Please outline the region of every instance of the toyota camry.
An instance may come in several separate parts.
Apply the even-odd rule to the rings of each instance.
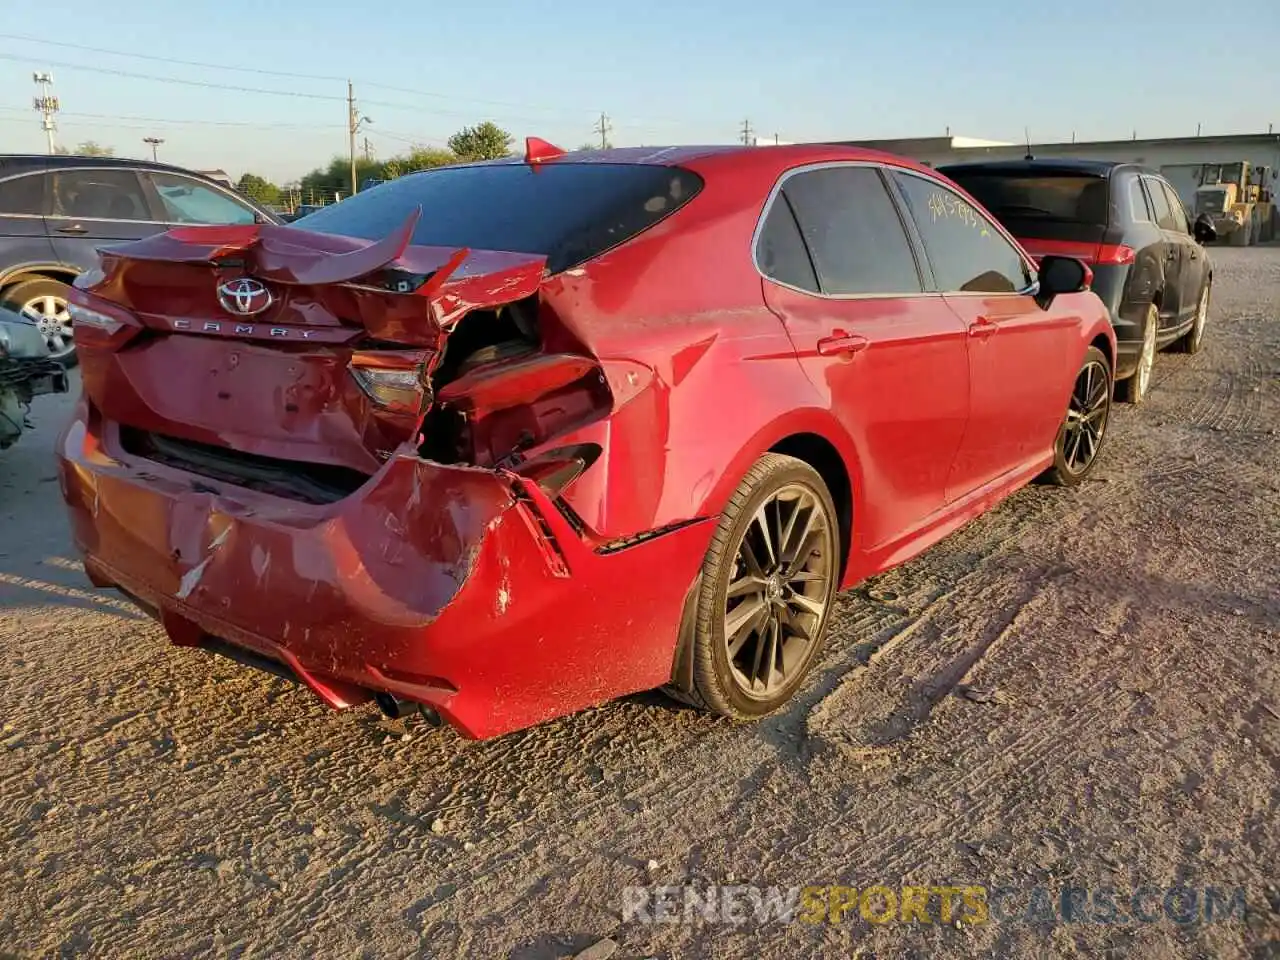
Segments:
[[[822,648],[836,591],[911,558],[1036,477],[1072,486],[1094,469],[1107,425],[1116,348],[1106,312],[1080,260],[1046,256],[1037,265],[977,203],[945,177],[905,159],[833,146],[646,148],[570,154],[532,138],[523,156],[409,175],[285,225],[186,227],[102,251],[100,269],[79,279],[71,304],[83,374],[82,397],[58,444],[62,488],[90,579],[122,591],[157,618],[173,644],[213,649],[301,682],[335,709],[374,700],[392,716],[419,709],[478,739],[497,735],[630,693],[658,687],[724,717],[752,719],[780,708],[800,686]]]

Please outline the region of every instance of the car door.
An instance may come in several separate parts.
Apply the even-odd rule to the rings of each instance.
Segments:
[[[970,395],[968,426],[946,488],[950,499],[957,499],[1050,452],[1067,407],[1068,395],[1075,371],[1079,319],[1063,307],[1043,309],[1034,296],[1034,271],[1028,259],[986,213],[950,187],[924,174],[899,170],[893,176],[921,238],[936,285],[967,331]]]
[[[915,250],[880,169],[872,164],[838,164],[798,168],[783,178],[766,207],[756,244],[757,263],[764,275],[765,301],[784,323],[804,370],[855,446],[858,456],[861,511],[853,523],[859,548],[871,550],[910,533],[945,505],[946,479],[964,430],[968,404],[968,368],[964,328],[939,296],[925,292]]]
[[[44,266],[57,261],[44,221],[46,180],[42,169],[21,168],[22,172],[10,175],[6,170],[4,162],[0,159],[0,278],[16,269],[29,266]]]
[[[1159,181],[1166,194],[1172,213],[1172,232],[1179,247],[1178,308],[1177,324],[1184,323],[1190,318],[1197,305],[1207,259],[1203,250],[1193,237],[1189,215],[1179,196],[1168,182]]]
[[[141,239],[165,229],[150,206],[137,173],[126,167],[85,167],[54,168],[51,172],[51,209],[47,224],[58,259],[84,272],[97,266],[97,249],[117,243]]]
[[[224,189],[185,175],[158,171],[150,171],[142,174],[156,193],[167,226],[198,224],[254,224],[258,218],[257,211],[249,204]]]
[[[1184,250],[1177,232],[1177,223],[1170,199],[1159,179],[1145,175],[1142,180],[1161,235],[1163,276],[1160,288],[1159,329],[1163,332],[1177,326],[1181,307],[1181,280]]]

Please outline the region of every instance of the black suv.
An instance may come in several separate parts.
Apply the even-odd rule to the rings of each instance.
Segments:
[[[1155,171],[1132,164],[1069,159],[1032,159],[941,165],[937,169],[958,183],[1013,233],[1033,256],[1070,255],[1087,263],[1094,273],[1092,288],[1108,307],[1117,339],[1116,395],[1123,400],[1139,404],[1149,391],[1155,352],[1166,347],[1193,354],[1201,347],[1212,282],[1212,263],[1202,245],[1216,235],[1211,219],[1202,217],[1192,222],[1175,189]]]
[[[74,347],[65,294],[76,276],[96,266],[98,247],[138,239],[185,224],[247,224],[279,221],[274,214],[211,179],[183,169],[148,161],[74,156],[0,155],[0,304],[37,322],[54,356],[66,364],[74,363]]]

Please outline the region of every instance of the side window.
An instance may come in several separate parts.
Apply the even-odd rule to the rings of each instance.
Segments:
[[[1155,222],[1140,181],[1138,177],[1131,177],[1128,181],[1128,190],[1130,213],[1131,220],[1135,222]]]
[[[901,220],[878,171],[872,167],[836,166],[798,173],[786,179],[782,192],[792,206],[824,294],[835,295],[919,293],[922,289],[918,268]]]
[[[108,220],[146,221],[152,219],[139,179],[133,171],[109,169],[53,171],[53,215],[62,217]]]
[[[1167,196],[1171,211],[1172,230],[1186,234],[1190,234],[1190,226],[1186,212],[1180,198],[1174,189],[1167,182],[1161,184]]]
[[[994,227],[986,215],[953,191],[934,181],[916,175],[894,174],[906,198],[908,207],[920,231],[939,289],[944,292],[1010,293],[1026,289],[1031,283],[1030,272],[1018,250]]]
[[[166,220],[170,222],[193,224],[253,224],[255,220],[255,211],[219,190],[190,178],[163,173],[150,173],[150,177],[160,197],[165,210]]]
[[[14,177],[0,182],[0,215],[15,214],[38,216],[43,213],[43,174],[36,173]]]
[[[819,292],[819,286],[812,262],[803,241],[790,204],[785,195],[780,193],[773,202],[757,241],[756,254],[759,267],[766,276],[780,283],[815,293]]]
[[[1144,178],[1144,184],[1157,224],[1163,229],[1174,230],[1175,226],[1167,195],[1165,194],[1158,181],[1148,178]]]

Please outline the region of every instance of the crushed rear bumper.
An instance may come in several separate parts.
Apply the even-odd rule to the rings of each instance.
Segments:
[[[438,465],[404,452],[391,458],[359,491],[335,503],[315,506],[213,481],[125,453],[113,424],[101,422],[83,398],[57,445],[61,484],[86,570],[96,585],[118,587],[152,610],[174,644],[196,646],[222,641],[284,666],[333,708],[347,707],[382,691],[432,707],[467,737],[488,738],[620,696],[662,685],[670,679],[682,604],[707,548],[712,524],[699,520],[614,550],[591,543],[535,484],[511,474],[460,465]]]

